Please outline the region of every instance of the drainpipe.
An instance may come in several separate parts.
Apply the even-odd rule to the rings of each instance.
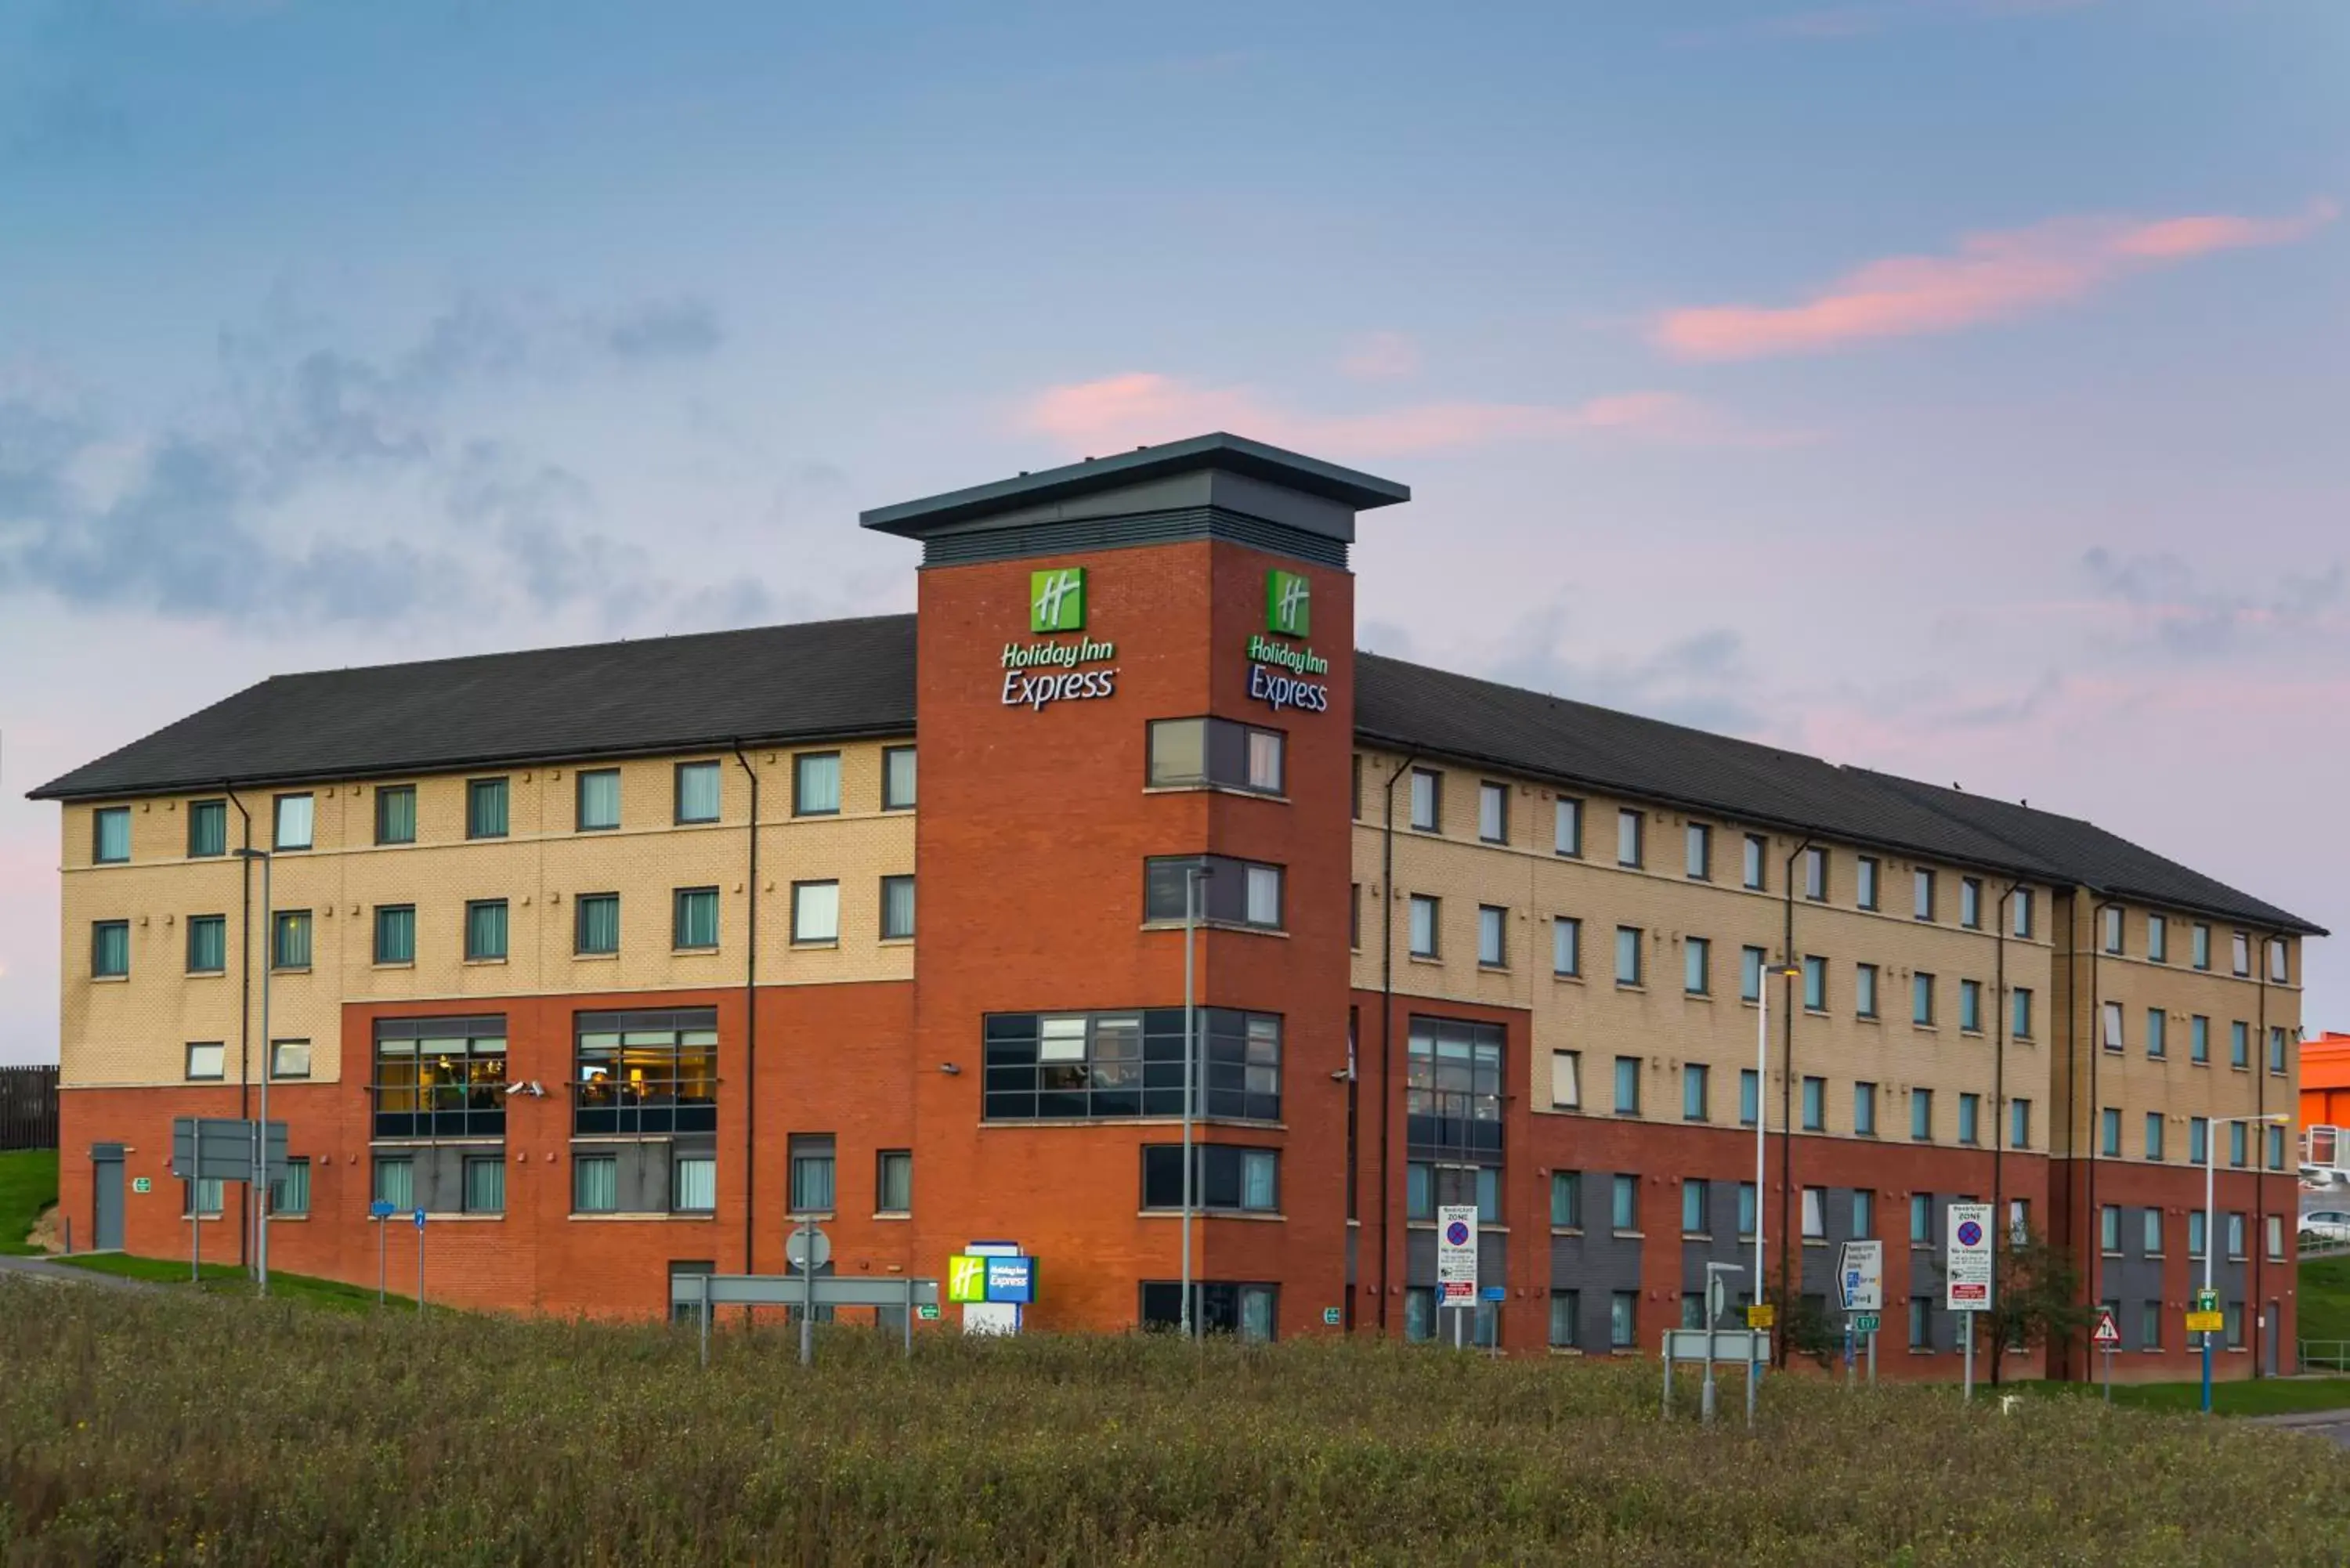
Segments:
[[[2105,909],[2118,907],[2118,900],[2106,899],[2094,903],[2091,909],[2089,954],[2091,1045],[2089,1054],[2089,1093],[2092,1116],[2085,1220],[2093,1230],[2094,1239],[2087,1249],[2088,1303],[2102,1302],[2102,1217],[2097,1207],[2097,1160],[2101,1158],[2103,1114],[2098,1087],[2101,1057],[2104,1054],[2099,963],[2104,951],[2100,919]]]
[[[744,1272],[754,1272],[754,1256],[755,1187],[756,1060],[757,1025],[755,988],[758,943],[760,776],[744,755],[739,738],[733,743],[733,753],[749,779],[747,950],[744,986],[745,1016],[745,1062],[743,1107],[745,1143],[743,1181]]]
[[[2005,1214],[2002,1182],[2002,1158],[2009,1113],[2004,1092],[2004,1067],[2012,1006],[2005,978],[2005,943],[2008,936],[2010,902],[2022,883],[2018,878],[2002,890],[1994,910],[1995,972],[1993,1004],[1996,1012],[1994,1062],[1994,1121],[1991,1166],[1991,1199],[1994,1214],[1994,1242],[1991,1251],[1991,1299],[1995,1304],[2000,1298],[1999,1237],[2004,1232],[2012,1248],[2014,1240]],[[2002,1348],[1993,1345],[1990,1382],[1994,1388],[2001,1385]]]
[[[2254,1207],[2251,1236],[2248,1239],[2251,1284],[2250,1299],[2252,1376],[2256,1380],[2262,1376],[2263,1315],[2262,1275],[2265,1256],[2264,1193],[2267,1168],[2265,1155],[2271,1129],[2265,1121],[2256,1123],[2262,1142],[2252,1149]],[[2271,1045],[2266,1013],[2267,972],[2272,938],[2268,933],[2259,933],[2259,950],[2253,956],[2257,991],[2258,1035],[2252,1064],[2256,1093],[2256,1113],[2265,1116],[2265,1089]]]
[[[251,1012],[252,932],[251,857],[240,857],[241,903],[240,986],[240,1037],[239,1118],[250,1117],[249,1026]],[[242,821],[242,846],[250,851],[252,836],[250,815],[226,778],[220,784],[228,801],[239,811]],[[252,1196],[249,1184],[241,1202],[239,1264],[245,1262],[246,1238],[252,1231]],[[194,1210],[195,1199],[191,1198],[191,1210]],[[265,929],[269,923],[265,910]]]
[[[1383,786],[1382,867],[1379,893],[1382,919],[1380,1141],[1380,1250],[1378,1324],[1382,1338],[1388,1333],[1390,1279],[1392,1188],[1391,1149],[1394,1106],[1392,1100],[1393,1032],[1393,877],[1394,854],[1393,787],[1418,759],[1417,753],[1408,754],[1388,775]]]
[[[1791,1274],[1791,1208],[1794,1199],[1792,1158],[1795,1127],[1794,1123],[1795,981],[1799,967],[1794,945],[1794,865],[1815,844],[1807,835],[1788,856],[1783,867],[1783,924],[1782,954],[1783,1030],[1782,1206],[1779,1231],[1782,1290],[1792,1317],[1800,1291],[1800,1279]],[[1786,1367],[1789,1357],[1788,1335],[1783,1328],[1774,1345],[1778,1366]],[[1756,1281],[1757,1301],[1765,1300],[1764,1281]],[[1767,1086],[1758,1084],[1758,1096]]]

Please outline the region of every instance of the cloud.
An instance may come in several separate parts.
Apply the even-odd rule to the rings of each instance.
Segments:
[[[1407,379],[1417,373],[1420,364],[1419,351],[1414,340],[1404,333],[1380,330],[1357,340],[1339,362],[1339,369],[1350,378],[1373,380]]]
[[[1093,454],[1222,430],[1297,449],[1376,458],[1508,441],[1601,434],[1687,444],[1775,445],[1804,438],[1794,434],[1750,430],[1697,401],[1676,393],[1644,391],[1597,397],[1575,405],[1431,402],[1353,415],[1303,415],[1274,406],[1249,387],[1212,388],[1155,373],[1137,371],[1047,389],[1028,400],[1018,412],[1019,425]]]
[[[2339,560],[2314,576],[2286,575],[2272,595],[2255,596],[2220,591],[2207,586],[2186,561],[2168,554],[2124,556],[2098,546],[2084,553],[2080,570],[2097,598],[2127,609],[2133,640],[2152,643],[2178,655],[2204,659],[2239,651],[2259,641],[2303,637],[2329,622],[2331,612],[2342,605],[2349,576]]]
[[[2332,223],[2339,210],[2332,201],[2318,201],[2293,217],[2269,219],[2206,214],[2145,222],[2067,216],[2022,229],[1968,234],[1953,254],[1896,256],[1868,262],[1801,304],[1783,306],[1718,306],[1672,309],[1651,323],[1651,341],[1676,358],[1727,360],[1826,350],[1864,340],[1955,331],[2075,300],[2131,272],[2229,250],[2293,243]]]
[[[1469,655],[1466,667],[1490,680],[1723,733],[1753,734],[1763,722],[1753,701],[1742,637],[1722,627],[1695,632],[1644,655],[1580,659],[1570,653],[1570,618],[1564,603],[1555,603],[1523,615],[1484,653]]]

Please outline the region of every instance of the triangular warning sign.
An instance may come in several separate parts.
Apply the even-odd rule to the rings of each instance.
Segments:
[[[2093,1337],[2095,1343],[2101,1345],[2118,1345],[2121,1338],[2114,1313],[2110,1308],[2101,1308]]]

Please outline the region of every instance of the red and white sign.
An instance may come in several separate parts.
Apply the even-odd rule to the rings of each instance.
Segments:
[[[1973,1312],[1990,1310],[1992,1266],[1991,1228],[1991,1205],[1976,1202],[1952,1202],[1947,1210],[1948,1234],[1945,1259],[1946,1310]]]
[[[2121,1338],[2114,1314],[2110,1308],[2101,1308],[2093,1337],[2094,1343],[2102,1347],[2111,1348],[2118,1345]]]

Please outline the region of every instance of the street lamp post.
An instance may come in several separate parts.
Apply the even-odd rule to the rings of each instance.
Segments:
[[[2207,1295],[2214,1291],[2214,1252],[2216,1245],[2215,1165],[2220,1129],[2235,1125],[2281,1124],[2291,1120],[2283,1112],[2271,1114],[2213,1118],[2206,1136],[2205,1164],[2206,1177],[2205,1212],[2206,1227],[2203,1265],[2203,1291]],[[2211,1409],[2213,1333],[2207,1329],[2202,1333],[2200,1409],[2207,1414]],[[2260,1163],[2254,1159],[2254,1181],[2260,1180]]]
[[[248,1188],[255,1204],[254,1251],[257,1293],[265,1297],[268,1288],[268,1261],[269,1181],[268,1167],[269,1088],[273,1068],[270,1027],[270,982],[274,967],[275,916],[272,891],[273,852],[241,846],[234,852],[239,859],[260,862],[263,879],[264,929],[260,1012],[263,1060],[259,1089],[258,1116],[253,1144],[253,1172]]]

